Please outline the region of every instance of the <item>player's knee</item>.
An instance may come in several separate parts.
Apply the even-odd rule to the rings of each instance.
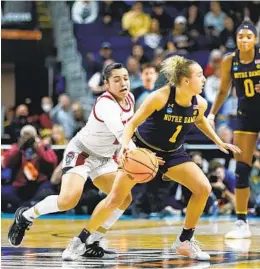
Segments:
[[[197,189],[194,193],[194,194],[199,196],[202,197],[208,198],[209,194],[210,195],[212,188],[209,182],[204,182],[204,183],[198,186],[197,185]]]
[[[248,165],[248,164],[241,162],[237,162],[236,169],[236,187],[237,189],[241,189],[249,187],[249,177],[251,170],[251,166]]]
[[[64,211],[69,210],[73,208],[77,205],[79,201],[78,197],[67,195],[69,196],[59,196],[58,199],[58,208],[61,210],[59,211]]]

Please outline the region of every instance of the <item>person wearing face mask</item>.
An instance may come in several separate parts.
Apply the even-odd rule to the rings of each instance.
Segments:
[[[10,143],[16,143],[20,136],[20,132],[23,126],[30,124],[36,127],[36,123],[34,119],[34,118],[29,116],[29,112],[28,108],[26,104],[20,104],[22,105],[18,105],[15,111],[15,116],[12,120],[10,126],[10,127],[7,131],[7,135],[8,135],[10,139]]]
[[[52,129],[53,125],[53,124],[52,120],[50,116],[50,112],[53,107],[53,102],[51,98],[49,97],[43,97],[41,101],[42,114],[40,114],[39,119],[39,124],[41,129]]]

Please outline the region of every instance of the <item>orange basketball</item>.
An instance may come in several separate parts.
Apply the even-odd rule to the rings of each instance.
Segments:
[[[138,183],[145,183],[153,179],[157,173],[159,165],[158,166],[158,161],[154,153],[151,152],[151,151],[144,148],[136,148],[136,149],[128,151],[125,155],[124,161],[122,165],[122,167],[127,174],[129,178],[136,181]]]

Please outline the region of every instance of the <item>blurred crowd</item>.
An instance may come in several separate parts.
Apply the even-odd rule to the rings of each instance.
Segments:
[[[233,1],[221,2],[216,1],[208,2],[182,2],[154,1],[150,2],[116,1],[84,1],[67,2],[71,7],[71,18],[75,24],[90,24],[99,19],[108,27],[113,27],[114,22],[120,23],[119,35],[132,37],[132,52],[125,60],[125,65],[128,70],[131,83],[131,88],[136,100],[136,109],[148,95],[165,82],[159,73],[159,68],[162,61],[170,55],[176,54],[187,55],[192,51],[209,50],[210,56],[204,70],[207,80],[202,94],[209,103],[209,108],[215,98],[219,87],[221,75],[221,61],[223,54],[232,51],[236,48],[235,37],[236,27],[246,18],[253,20],[259,31],[260,25],[259,13],[260,2],[238,2],[234,5]],[[2,150],[2,212],[14,212],[16,208],[22,205],[32,205],[48,195],[59,192],[60,183],[62,151],[53,150],[51,145],[66,145],[71,138],[84,126],[87,120],[84,104],[79,101],[71,100],[69,96],[59,90],[59,95],[55,105],[52,97],[46,96],[41,99],[41,114],[31,113],[27,104],[21,104],[16,107],[4,107],[4,123],[2,127],[2,143],[11,145],[10,149]],[[134,199],[128,213],[138,217],[148,217],[155,213],[162,217],[166,215],[184,214],[191,193],[185,188],[165,179],[155,178],[151,183],[136,186],[133,191]],[[235,163],[233,159],[216,158],[200,152],[190,152],[194,162],[201,167],[211,182],[213,189],[205,209],[205,214],[230,214],[234,212]],[[102,78],[102,69],[114,61],[113,43],[103,42],[97,50],[97,55],[90,53],[84,55],[83,66],[87,69],[88,83],[88,90],[92,92],[94,97],[100,95],[104,90]],[[233,87],[217,118],[216,131],[223,141],[228,143],[232,142],[236,116],[237,100],[235,89]],[[260,153],[256,150],[250,181],[252,192],[249,207],[249,213],[260,215]],[[91,213],[96,204],[103,198],[104,194],[98,191],[89,180],[86,184],[84,193],[78,207],[71,213]]]

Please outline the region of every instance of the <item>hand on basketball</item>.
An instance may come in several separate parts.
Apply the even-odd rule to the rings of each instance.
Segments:
[[[125,155],[126,152],[129,151],[129,147],[127,145],[123,145],[118,155],[118,159],[120,166],[122,165],[124,161]]]
[[[158,164],[161,166],[165,164],[165,161],[161,158],[163,157],[156,156],[157,160],[158,160]],[[155,152],[154,154],[156,155]]]
[[[256,84],[255,87],[255,91],[258,93],[260,93],[260,84]]]
[[[240,154],[242,151],[236,146],[232,144],[224,143],[224,142],[220,144],[217,144],[218,148],[223,152],[227,154],[229,154],[229,151],[228,150],[232,151],[233,153]]]

